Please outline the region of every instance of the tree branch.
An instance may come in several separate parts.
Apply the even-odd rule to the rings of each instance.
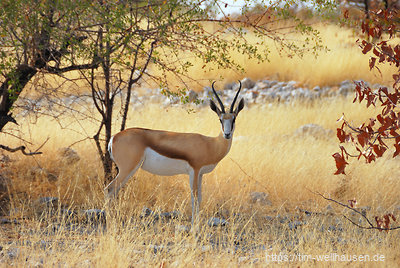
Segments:
[[[99,62],[92,62],[94,63],[78,65],[73,65],[66,67],[62,68],[47,66],[44,69],[50,73],[55,74],[59,74],[71,71],[78,70],[82,70],[96,68],[99,66]]]
[[[369,226],[363,226],[359,224],[356,223],[344,215],[342,215],[342,216],[354,225],[360,228],[365,229],[373,229],[382,231],[383,230],[387,231],[392,230],[400,229],[400,226],[392,227],[388,228],[384,228],[373,225],[373,224],[368,218],[365,214],[358,210],[352,207],[342,203],[336,200],[326,197],[320,193],[311,191],[311,192],[320,196],[324,199],[328,201],[333,202],[341,206],[351,210],[358,214],[367,222]]]
[[[35,155],[42,154],[42,152],[26,152],[26,147],[24,146],[20,146],[15,148],[11,148],[7,146],[0,144],[0,149],[7,150],[5,151],[11,152],[15,152],[21,150],[21,152],[25,155],[30,156]]]

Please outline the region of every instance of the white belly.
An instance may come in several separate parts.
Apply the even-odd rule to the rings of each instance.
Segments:
[[[188,174],[192,169],[187,161],[171,158],[166,157],[158,153],[150,148],[146,148],[144,154],[144,161],[141,168],[151,173],[158,175],[166,176],[170,176],[180,174]]]
[[[199,173],[202,175],[205,174],[209,173],[214,170],[214,169],[216,166],[216,164],[211,164],[213,165],[204,166],[201,168]]]

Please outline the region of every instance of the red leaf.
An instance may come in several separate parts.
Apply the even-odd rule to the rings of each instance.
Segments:
[[[388,126],[387,122],[384,123],[386,124],[384,124],[379,128],[378,129],[378,133],[384,136],[386,136],[385,131],[387,130]]]
[[[392,137],[396,137],[400,135],[394,130],[396,129],[391,129],[390,131],[390,135],[392,135]]]
[[[344,12],[344,18],[347,19],[349,18],[349,11],[347,8]]]
[[[341,143],[345,142],[348,138],[348,134],[347,136],[345,132],[343,129],[339,128],[337,128],[337,136],[340,142]]]
[[[384,220],[384,225],[385,229],[388,229],[390,225],[390,216],[391,215],[387,214],[383,216]]]
[[[372,28],[369,28],[368,32],[369,36],[374,37],[375,37],[375,31],[376,33],[375,29],[376,30],[374,27],[370,27]]]
[[[371,57],[369,63],[370,70],[372,70],[374,68],[375,64],[377,58],[373,57]]]
[[[381,53],[375,48],[374,47],[373,52],[377,57],[380,57],[381,55]]]
[[[379,88],[379,93],[382,92],[387,96],[388,95],[388,91],[387,87],[383,87]]]
[[[361,26],[362,30],[363,33],[367,32],[369,28],[368,22],[367,21],[363,21]]]
[[[395,138],[395,142],[398,144],[400,144],[400,136],[398,136]]]
[[[378,157],[382,157],[382,156],[387,149],[383,146],[382,146],[375,144],[374,146],[373,144],[373,149],[377,156]]]
[[[370,122],[368,126],[370,127],[368,128],[372,128],[375,124],[376,119],[372,118],[370,118]]]
[[[366,159],[367,163],[371,163],[371,162],[376,160],[376,157],[375,156],[371,151],[367,157],[366,155]]]
[[[333,174],[337,175],[342,174],[346,175],[344,171],[347,164],[348,166],[348,162],[346,162],[344,158],[343,153],[341,154],[337,152],[338,153],[336,153],[332,155],[334,158],[336,163],[337,171]]]
[[[393,54],[393,50],[391,46],[386,44],[383,44],[381,47],[382,51],[386,54],[390,56],[394,55]]]
[[[386,57],[384,57],[386,56],[382,53],[379,58],[379,63],[380,63],[384,62]]]
[[[395,82],[394,81],[393,87],[396,87],[396,84],[400,82],[400,75],[396,74],[395,75],[394,73],[393,78]]]
[[[384,124],[385,120],[384,122],[384,119],[380,113],[377,117],[377,120],[382,124]]]
[[[379,143],[379,145],[383,146],[387,148],[389,148],[387,146],[382,139],[382,137],[380,136],[378,136],[377,139]]]
[[[393,155],[393,157],[395,157],[400,154],[400,145],[398,144],[394,144],[394,146],[396,150]]]
[[[356,206],[357,202],[355,198],[351,199],[353,200],[348,200],[349,205],[352,209],[353,208]]]
[[[395,52],[398,56],[400,53],[400,45],[399,44],[395,46],[394,49]]]
[[[378,228],[381,228],[382,228],[383,222],[382,218],[381,220],[380,217],[376,216],[375,215],[375,220]],[[379,229],[379,231],[383,231],[380,229]]]
[[[357,139],[361,146],[364,147],[367,142],[368,142],[369,138],[369,134],[366,132],[365,131],[361,132],[361,133],[357,135]]]
[[[362,51],[363,54],[365,54],[372,49],[372,45],[371,43],[367,43],[367,41]],[[364,45],[364,41],[365,41],[364,39],[363,43]]]

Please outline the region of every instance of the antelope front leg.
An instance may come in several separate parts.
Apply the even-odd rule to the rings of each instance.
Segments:
[[[200,174],[199,174],[198,178],[198,182],[197,187],[198,185],[197,195],[198,205],[200,208],[200,206],[202,199],[202,176],[204,175]]]
[[[192,222],[191,220],[192,225],[192,229],[194,228],[195,231],[197,231],[199,226],[199,208],[201,200],[201,185],[199,185],[199,172],[195,170],[194,171],[190,173],[190,181],[192,210]],[[200,187],[200,191],[199,193],[199,189]]]

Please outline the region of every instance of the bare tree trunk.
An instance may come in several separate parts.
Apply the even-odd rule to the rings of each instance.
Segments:
[[[114,94],[111,89],[112,79],[112,75],[110,55],[111,48],[109,40],[107,41],[104,48],[102,44],[103,38],[102,34],[103,33],[99,32],[99,44],[100,50],[105,50],[104,56],[101,64],[104,77],[104,92],[103,96],[99,95],[95,92],[96,90],[94,84],[94,73],[92,69],[92,81],[91,79],[92,92],[96,107],[102,115],[102,122],[99,129],[94,138],[103,167],[105,181],[103,182],[107,185],[112,179],[112,162],[111,157],[108,151],[108,145],[111,139],[112,129],[112,118],[114,99]],[[103,145],[103,149],[100,140],[100,133],[104,125],[104,134],[105,139]],[[102,104],[98,105],[96,99],[97,97]]]
[[[112,161],[108,149],[108,145],[111,139],[112,127],[112,117],[113,103],[113,99],[111,96],[111,92],[110,88],[111,84],[110,78],[111,80],[111,71],[108,64],[110,59],[108,59],[107,67],[104,68],[106,93],[105,96],[105,116],[104,120],[105,130],[104,155],[104,160],[103,164],[105,179],[106,184],[112,180]]]
[[[369,15],[369,0],[364,0],[365,10],[366,17],[368,20],[370,16]]]
[[[385,6],[385,10],[387,10],[389,6],[388,4],[388,0],[383,0]]]
[[[8,74],[6,79],[0,87],[0,132],[8,122],[16,123],[15,119],[12,116],[11,109],[13,104],[17,99],[19,95],[23,89],[30,80],[38,71],[34,68],[25,64],[23,64],[18,66],[12,71]]]
[[[32,51],[30,58],[26,58],[24,62],[17,65],[6,75],[5,80],[0,87],[0,133],[8,122],[16,123],[15,119],[12,116],[11,110],[14,103],[18,98],[24,88],[36,73],[40,70],[45,70],[51,73],[58,74],[74,70],[90,69],[99,65],[94,59],[92,63],[88,64],[77,65],[73,64],[64,68],[59,68],[60,61],[63,56],[69,52],[68,49],[71,44],[71,40],[77,42],[81,42],[87,38],[84,35],[79,37],[72,34],[62,40],[61,45],[57,48],[53,47],[50,32],[52,27],[56,27],[53,21],[54,11],[51,7],[45,15],[49,19],[37,32],[34,39]],[[56,66],[49,66],[49,62],[55,62]]]

